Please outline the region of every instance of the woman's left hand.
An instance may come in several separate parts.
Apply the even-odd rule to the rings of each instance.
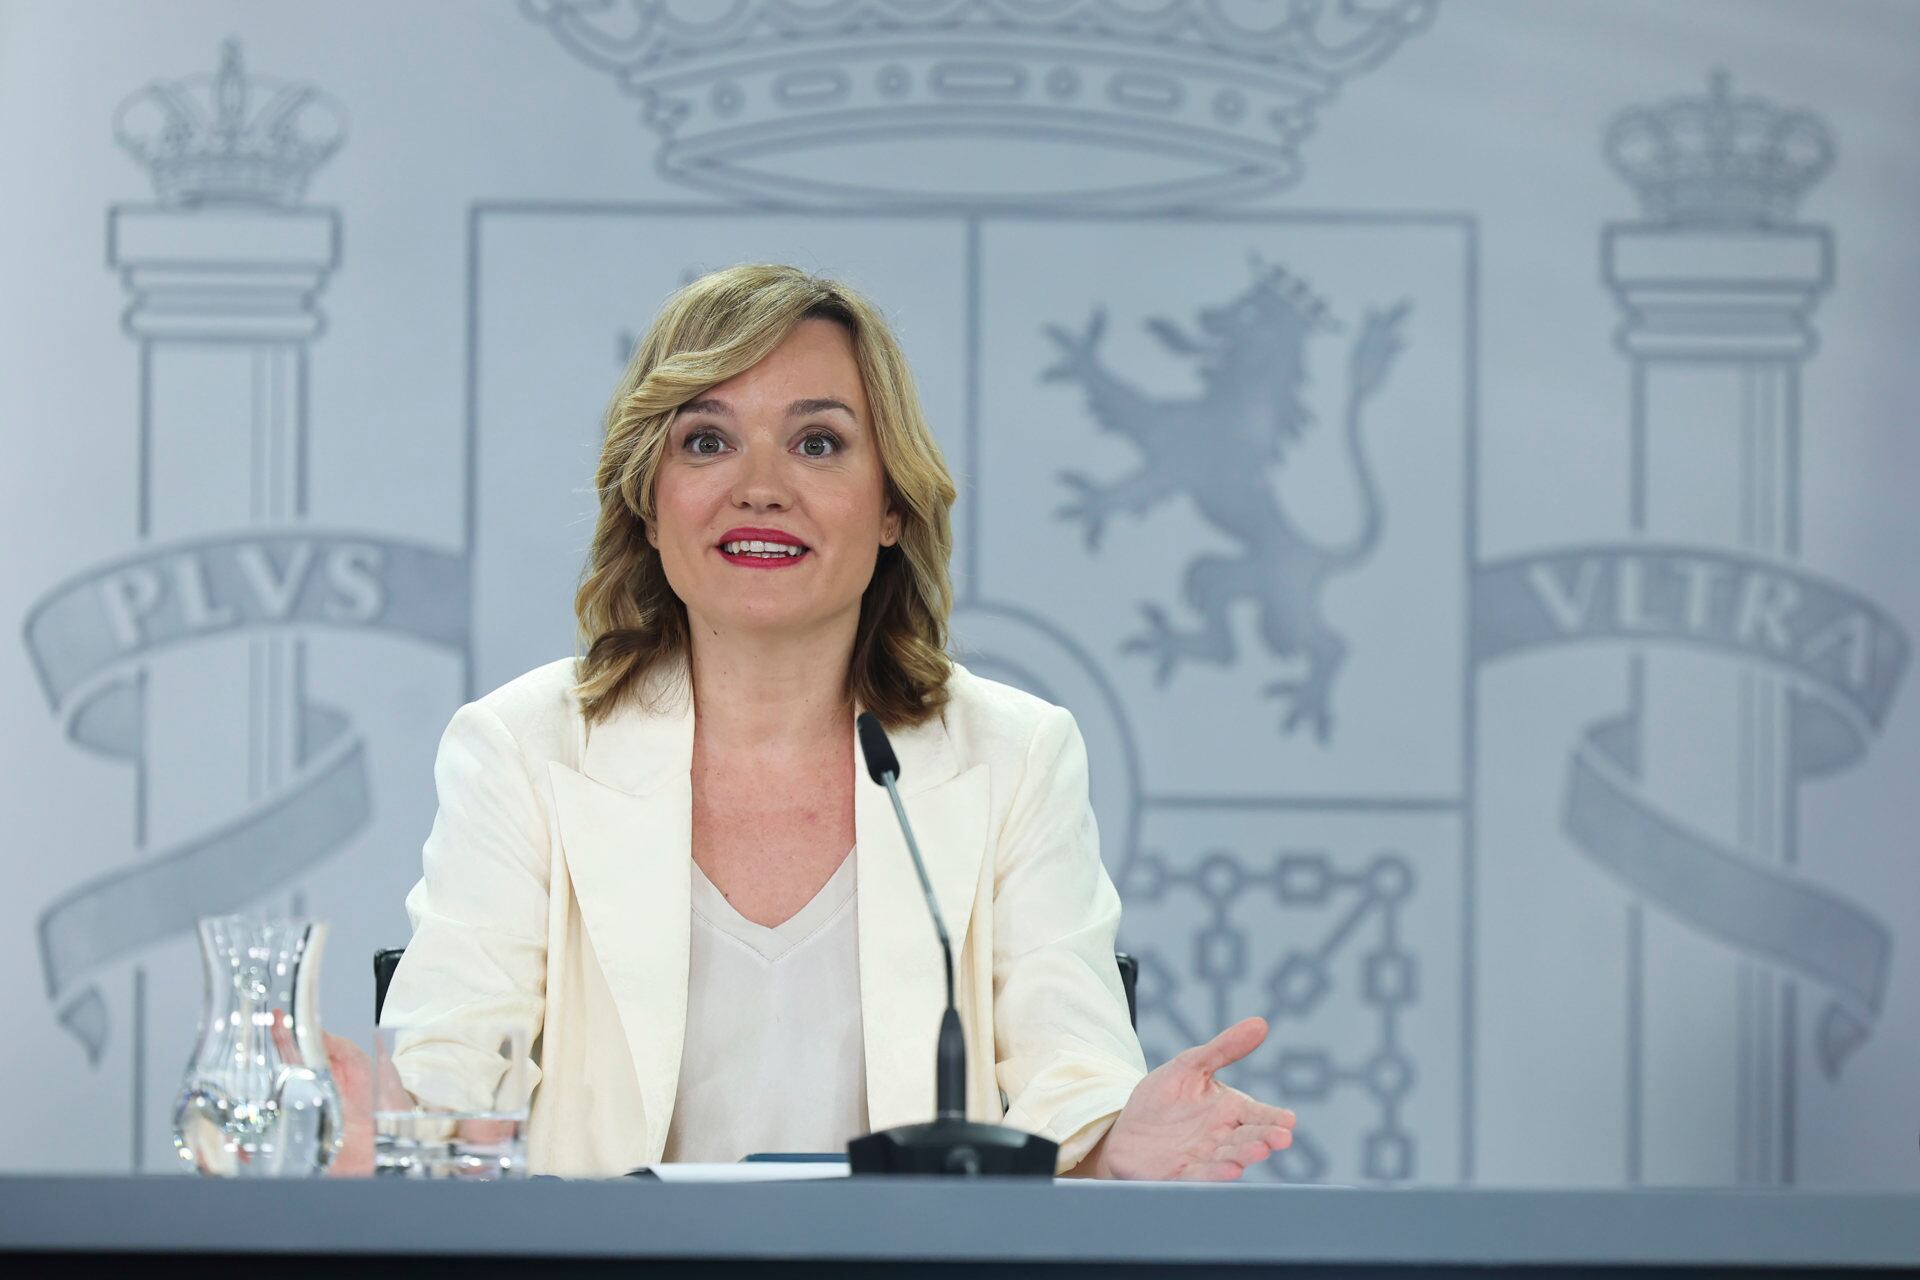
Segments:
[[[350,1040],[328,1033],[325,1038],[330,1071],[342,1099],[344,1142],[326,1169],[326,1177],[369,1177],[374,1170],[373,1066],[364,1050]],[[386,1063],[388,1073],[392,1072],[391,1063]]]
[[[1268,1030],[1264,1019],[1252,1017],[1233,1025],[1205,1044],[1190,1048],[1151,1072],[1136,1086],[1122,1112],[1087,1160],[1093,1177],[1156,1180],[1234,1180],[1248,1168],[1290,1145],[1295,1116],[1290,1110],[1266,1105],[1215,1080],[1215,1073],[1248,1055],[1264,1041]]]

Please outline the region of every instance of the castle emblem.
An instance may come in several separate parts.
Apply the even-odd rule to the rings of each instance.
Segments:
[[[1231,665],[1237,655],[1228,612],[1242,601],[1254,605],[1257,632],[1270,654],[1306,663],[1302,676],[1265,685],[1265,694],[1283,701],[1282,732],[1308,727],[1322,744],[1331,736],[1333,686],[1348,651],[1347,641],[1328,623],[1319,601],[1326,582],[1363,564],[1377,546],[1383,527],[1382,501],[1361,437],[1363,409],[1386,382],[1402,344],[1406,304],[1367,314],[1351,347],[1341,429],[1361,504],[1360,528],[1344,543],[1328,547],[1314,542],[1288,518],[1269,476],[1313,420],[1303,394],[1308,342],[1315,333],[1334,327],[1323,303],[1283,269],[1256,263],[1254,281],[1237,296],[1199,311],[1197,336],[1164,317],[1148,319],[1147,327],[1169,351],[1195,360],[1202,389],[1198,396],[1175,400],[1152,397],[1117,374],[1097,355],[1106,313],[1097,309],[1082,333],[1047,327],[1062,356],[1041,379],[1078,383],[1099,426],[1126,439],[1140,454],[1141,466],[1121,479],[1102,484],[1071,470],[1059,478],[1074,494],[1058,513],[1083,528],[1087,551],[1097,552],[1106,521],[1118,513],[1141,516],[1166,499],[1185,495],[1207,523],[1241,547],[1235,555],[1202,555],[1184,570],[1183,597],[1201,625],[1181,630],[1158,605],[1143,605],[1148,630],[1124,642],[1123,651],[1148,656],[1162,685],[1184,661]]]

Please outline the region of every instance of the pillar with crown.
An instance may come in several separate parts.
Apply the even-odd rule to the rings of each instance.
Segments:
[[[1626,315],[1617,339],[1632,368],[1632,525],[1649,542],[1715,547],[1777,561],[1799,552],[1800,372],[1817,343],[1808,316],[1832,279],[1832,244],[1827,229],[1794,221],[1797,201],[1830,167],[1833,145],[1818,119],[1735,94],[1722,72],[1704,97],[1680,98],[1620,115],[1607,136],[1608,159],[1639,195],[1643,217],[1604,230],[1603,272]],[[1641,1105],[1628,1118],[1628,1176],[1649,1183],[1777,1185],[1794,1180],[1794,1089],[1806,1019],[1792,981],[1648,905],[1629,908],[1628,949],[1640,990],[1628,1039]],[[1793,756],[1793,695],[1784,676],[1710,652],[1666,647],[1630,659],[1641,773],[1650,801],[1685,826],[1764,864],[1790,868],[1796,860],[1796,771]]]
[[[309,87],[249,77],[237,42],[226,42],[215,74],[150,85],[123,104],[116,121],[117,139],[150,171],[156,200],[110,210],[108,258],[131,294],[123,327],[140,346],[138,531],[143,540],[168,542],[298,523],[306,514],[306,401],[308,348],[325,323],[315,300],[339,258],[340,214],[303,203],[307,180],[344,139],[341,111]],[[306,721],[301,640],[289,634],[238,632],[152,662],[143,672],[136,845],[160,850],[203,834],[211,821],[260,804],[288,786],[314,729]],[[145,1057],[149,1080],[134,1080],[136,1116],[146,1112],[147,1142],[135,1136],[135,1164],[173,1163],[162,1138],[180,1057],[163,1039]],[[155,984],[145,1011],[137,975],[133,1029],[192,1027],[194,994]],[[180,581],[169,588],[194,602],[206,630],[218,632],[222,605],[202,582]]]

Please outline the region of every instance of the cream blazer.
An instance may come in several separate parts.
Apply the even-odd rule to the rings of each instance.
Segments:
[[[571,658],[535,669],[456,712],[434,762],[439,809],[423,851],[423,875],[405,901],[415,931],[387,995],[382,1023],[415,1029],[407,1076],[438,1071],[452,1091],[494,1088],[462,1027],[517,1025],[532,1045],[529,1165],[534,1172],[605,1177],[660,1160],[674,1106],[687,1013],[691,875],[691,761],[694,719],[682,668],[654,682],[665,711],[645,711],[636,700],[588,732],[573,694],[575,662]],[[968,1044],[968,1113],[1042,1134],[1060,1143],[1059,1170],[1074,1167],[1105,1132],[1146,1070],[1113,959],[1120,901],[1099,857],[1084,743],[1068,711],[955,666],[943,716],[890,735],[901,764],[900,785],[956,955],[956,1000]],[[935,1038],[944,1005],[944,971],[918,883],[886,793],[868,779],[856,748],[855,805],[858,946],[869,1120],[876,1130],[932,1118]]]

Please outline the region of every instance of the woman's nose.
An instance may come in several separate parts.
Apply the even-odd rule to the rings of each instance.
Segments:
[[[734,490],[733,499],[736,506],[745,509],[782,509],[790,503],[791,496],[781,466],[781,459],[770,451],[749,448],[745,453]]]

